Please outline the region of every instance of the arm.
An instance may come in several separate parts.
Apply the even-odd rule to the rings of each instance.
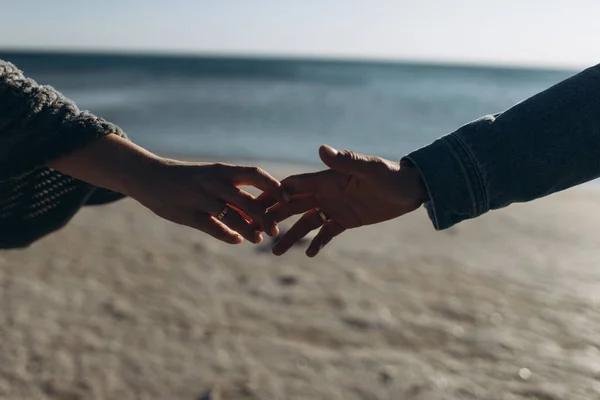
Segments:
[[[240,243],[243,237],[256,244],[262,240],[261,230],[270,235],[276,235],[278,231],[273,219],[266,215],[266,208],[249,194],[237,188],[238,185],[252,185],[280,200],[284,200],[280,183],[260,168],[221,164],[183,162],[160,157],[116,135],[108,135],[80,149],[51,162],[50,167],[76,178],[132,197],[164,219],[201,230],[220,240],[233,244]],[[233,207],[220,221],[214,219],[227,206]]]
[[[283,254],[311,230],[320,229],[307,250],[308,256],[314,256],[336,236],[348,229],[389,220],[413,211],[424,202],[436,229],[445,229],[463,220],[476,217],[490,210],[506,206],[513,202],[529,201],[590,180],[600,176],[600,64],[570,78],[500,114],[484,117],[468,124],[407,156],[399,163],[346,151],[339,152],[327,147],[320,149],[321,160],[331,169],[315,173],[290,176],[281,182],[293,196],[289,204],[277,203],[270,210],[276,221],[281,221],[295,214],[305,213],[273,248],[274,254]]]
[[[593,179],[600,176],[600,65],[588,69],[520,103],[500,114],[487,116],[472,122],[429,145],[410,154],[406,158],[418,168],[429,194],[428,211],[436,229],[445,229],[463,220],[476,217],[490,210],[501,208],[515,202],[526,202],[556,192]]]
[[[80,111],[72,102],[50,87],[42,86],[27,78],[11,64],[0,61],[0,181],[10,181],[47,166],[85,182],[131,196],[163,218],[201,230],[227,243],[240,243],[243,237],[253,242],[261,242],[261,230],[273,235],[277,233],[277,227],[264,208],[249,194],[237,188],[238,185],[253,185],[281,201],[283,194],[279,182],[259,168],[220,164],[188,163],[161,158],[119,136],[124,135],[119,128],[87,112]],[[222,219],[214,218],[223,212]]]

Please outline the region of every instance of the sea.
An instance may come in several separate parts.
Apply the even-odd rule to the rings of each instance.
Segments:
[[[234,57],[28,52],[0,51],[0,58],[14,63],[39,83],[51,85],[76,102],[78,106],[119,125],[133,141],[158,153],[212,158],[280,161],[294,163],[319,163],[317,147],[324,143],[394,160],[483,115],[502,111],[570,76],[577,71],[411,63]]]

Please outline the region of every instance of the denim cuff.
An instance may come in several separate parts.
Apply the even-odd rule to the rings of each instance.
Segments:
[[[482,214],[489,210],[486,192],[479,171],[473,157],[460,139],[454,134],[449,134],[424,147],[413,152],[404,157],[414,164],[420,173],[429,195],[429,200],[425,205],[431,220],[436,230],[444,230],[466,219],[473,218]]]

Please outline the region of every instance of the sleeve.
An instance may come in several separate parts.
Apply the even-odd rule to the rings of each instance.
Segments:
[[[45,165],[50,161],[84,146],[98,138],[111,133],[125,136],[120,128],[86,111],[79,110],[74,103],[50,86],[38,85],[34,80],[26,78],[13,64],[0,60],[0,181],[6,181],[26,174]]]
[[[591,180],[600,176],[600,64],[588,69],[516,105],[503,113],[483,117],[470,123],[426,146],[406,156],[420,171],[431,200],[425,205],[436,230],[446,229],[463,220],[476,217],[492,210],[504,207],[514,202],[525,202],[548,195]]]

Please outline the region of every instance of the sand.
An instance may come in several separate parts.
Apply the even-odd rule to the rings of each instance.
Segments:
[[[435,232],[422,209],[399,220],[345,233],[314,260],[304,256],[305,243],[279,259],[269,253],[270,244],[227,246],[193,230],[161,220],[132,200],[82,211],[66,228],[23,251],[0,252],[0,399],[329,399],[333,400],[384,399],[540,399],[600,399],[600,191],[581,187],[528,204],[511,206],[444,232]],[[272,170],[289,172],[292,167],[270,166]]]

